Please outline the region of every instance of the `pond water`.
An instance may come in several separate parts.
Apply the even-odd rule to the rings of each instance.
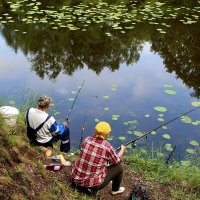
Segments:
[[[31,94],[52,96],[54,105],[50,111],[60,123],[68,115],[82,83],[85,81],[70,113],[72,147],[78,147],[82,131],[81,128],[84,122],[86,125],[84,137],[93,134],[93,130],[97,121],[108,121],[111,125],[112,129],[110,141],[115,147],[134,139],[143,133],[149,131],[194,108],[195,104],[200,105],[198,99],[200,95],[200,42],[199,38],[200,32],[199,18],[200,14],[200,1],[195,1],[184,6],[181,0],[178,4],[167,4],[144,1],[140,3],[136,1],[126,1],[122,3],[109,4],[100,0],[94,3],[82,3],[78,1],[60,1],[56,3],[52,2],[46,5],[45,1],[26,1],[0,3],[0,90],[3,103],[21,107]],[[187,154],[194,156],[200,142],[200,110],[197,109],[181,119],[180,118],[151,134],[148,139],[141,140],[139,144],[151,147],[151,140],[157,146],[165,147],[167,155],[176,144],[175,157],[181,158]]]

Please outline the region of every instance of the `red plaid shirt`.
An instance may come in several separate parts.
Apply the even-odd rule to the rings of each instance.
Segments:
[[[112,164],[119,163],[121,160],[114,150],[110,143],[106,140],[96,138],[93,136],[88,136],[83,143],[79,157],[74,166],[72,169],[72,171],[71,175],[73,180],[77,185],[85,187],[91,187],[99,185],[103,182],[106,176],[107,168],[107,164]]]

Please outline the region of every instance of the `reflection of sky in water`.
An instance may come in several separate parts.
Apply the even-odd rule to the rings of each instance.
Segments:
[[[85,135],[92,134],[95,123],[94,118],[108,121],[112,127],[112,135],[117,139],[111,142],[117,145],[121,143],[117,138],[121,135],[126,135],[128,141],[136,137],[127,133],[128,127],[123,125],[124,121],[136,119],[139,122],[136,130],[141,131],[148,131],[157,127],[163,122],[157,122],[158,112],[154,111],[153,106],[163,106],[168,108],[168,112],[164,114],[164,119],[167,121],[193,108],[190,103],[195,100],[190,97],[190,91],[183,87],[181,80],[177,80],[174,74],[167,73],[163,65],[162,60],[158,55],[150,52],[150,45],[147,43],[141,53],[139,62],[128,66],[123,63],[118,71],[112,72],[108,69],[104,69],[98,77],[93,71],[88,71],[86,67],[82,70],[75,73],[72,77],[68,77],[62,74],[58,76],[56,80],[50,81],[46,78],[43,80],[36,76],[35,72],[31,72],[31,67],[25,56],[20,52],[16,53],[5,44],[4,40],[0,37],[0,58],[1,62],[0,85],[1,96],[5,97],[10,96],[17,100],[18,92],[26,88],[32,88],[37,94],[41,95],[45,94],[51,96],[54,100],[55,104],[58,104],[57,108],[62,114],[56,117],[58,120],[64,118],[67,114],[72,102],[68,101],[68,97],[74,97],[75,95],[71,93],[72,89],[78,91],[78,87],[85,79],[86,81],[74,107],[70,116],[72,121],[71,126],[72,141],[75,146],[78,145],[81,132],[81,125],[85,118],[87,123],[86,131]],[[153,140],[164,142],[162,144],[169,143],[180,145],[180,149],[192,139],[200,141],[199,137],[198,126],[195,127],[189,124],[185,124],[178,120],[170,124],[168,130],[159,130],[157,136],[150,136]],[[170,84],[174,86],[172,89],[176,91],[178,95],[169,95],[164,92],[164,84]],[[195,120],[198,119],[198,110],[188,115]],[[172,135],[170,140],[163,139],[161,135],[166,133]],[[113,113],[120,115],[119,120],[113,122],[112,117]],[[111,91],[113,83],[118,86],[116,91]],[[102,97],[106,95],[111,97],[107,100]],[[150,114],[150,118],[144,118],[145,114]],[[109,108],[109,111],[104,111],[105,106]]]

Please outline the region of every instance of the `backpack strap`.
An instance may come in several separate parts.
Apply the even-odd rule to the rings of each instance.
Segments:
[[[48,115],[45,121],[41,124],[35,129],[36,132],[40,130],[48,119],[52,116]],[[29,112],[30,108],[29,108],[27,112],[26,117],[27,126],[30,127],[28,117]]]
[[[36,132],[42,128],[45,123],[45,122],[52,116],[48,115],[45,121],[41,124],[35,129]]]
[[[30,108],[29,108],[26,114],[26,122],[28,127],[30,127],[28,119],[28,116]]]

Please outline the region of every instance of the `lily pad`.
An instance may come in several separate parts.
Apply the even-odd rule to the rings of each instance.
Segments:
[[[168,127],[166,126],[162,126],[162,129],[168,129]]]
[[[156,135],[156,131],[152,131],[151,133],[152,135]]]
[[[113,139],[113,137],[108,137],[107,139],[108,141],[112,141]]]
[[[107,111],[110,109],[107,107],[105,107],[104,110]]]
[[[74,98],[68,98],[68,101],[74,101],[76,99]]]
[[[173,95],[177,94],[176,93],[176,91],[172,90],[165,90],[165,93]]]
[[[60,113],[61,112],[57,112],[53,115],[59,115]]]
[[[100,120],[96,118],[95,119],[94,121],[96,122],[99,122]]]
[[[156,106],[158,107],[154,107],[154,110],[161,112],[166,112],[167,110],[167,108],[160,106]]]
[[[118,138],[123,141],[127,139],[126,138],[125,136],[119,136]]]
[[[149,114],[145,114],[145,118],[146,116],[147,118],[151,116]]]
[[[109,96],[103,96],[104,99],[109,99]]]
[[[181,119],[182,122],[187,123],[192,123],[192,119],[190,117],[186,116],[182,116]]]
[[[199,146],[199,143],[197,141],[193,140],[192,139],[189,143],[194,146]]]
[[[172,145],[168,143],[169,144],[165,144],[165,149],[168,151],[173,151]]]
[[[185,150],[187,151],[185,152],[187,152],[191,154],[195,154],[195,151],[193,149],[189,148]]]
[[[143,132],[138,131],[134,131],[133,134],[139,137],[145,134],[141,133]]]
[[[133,134],[133,131],[129,130],[126,132],[129,134]]]
[[[76,91],[71,91],[72,94],[76,94],[78,92]]]
[[[168,134],[163,134],[162,136],[164,137],[162,138],[169,139],[172,137]]]
[[[198,107],[199,105],[200,107],[200,101],[195,101],[197,102],[192,102],[192,106]]]
[[[160,152],[157,152],[157,156],[160,157],[164,157],[164,153]]]
[[[166,121],[162,118],[158,118],[157,120],[161,122]]]

